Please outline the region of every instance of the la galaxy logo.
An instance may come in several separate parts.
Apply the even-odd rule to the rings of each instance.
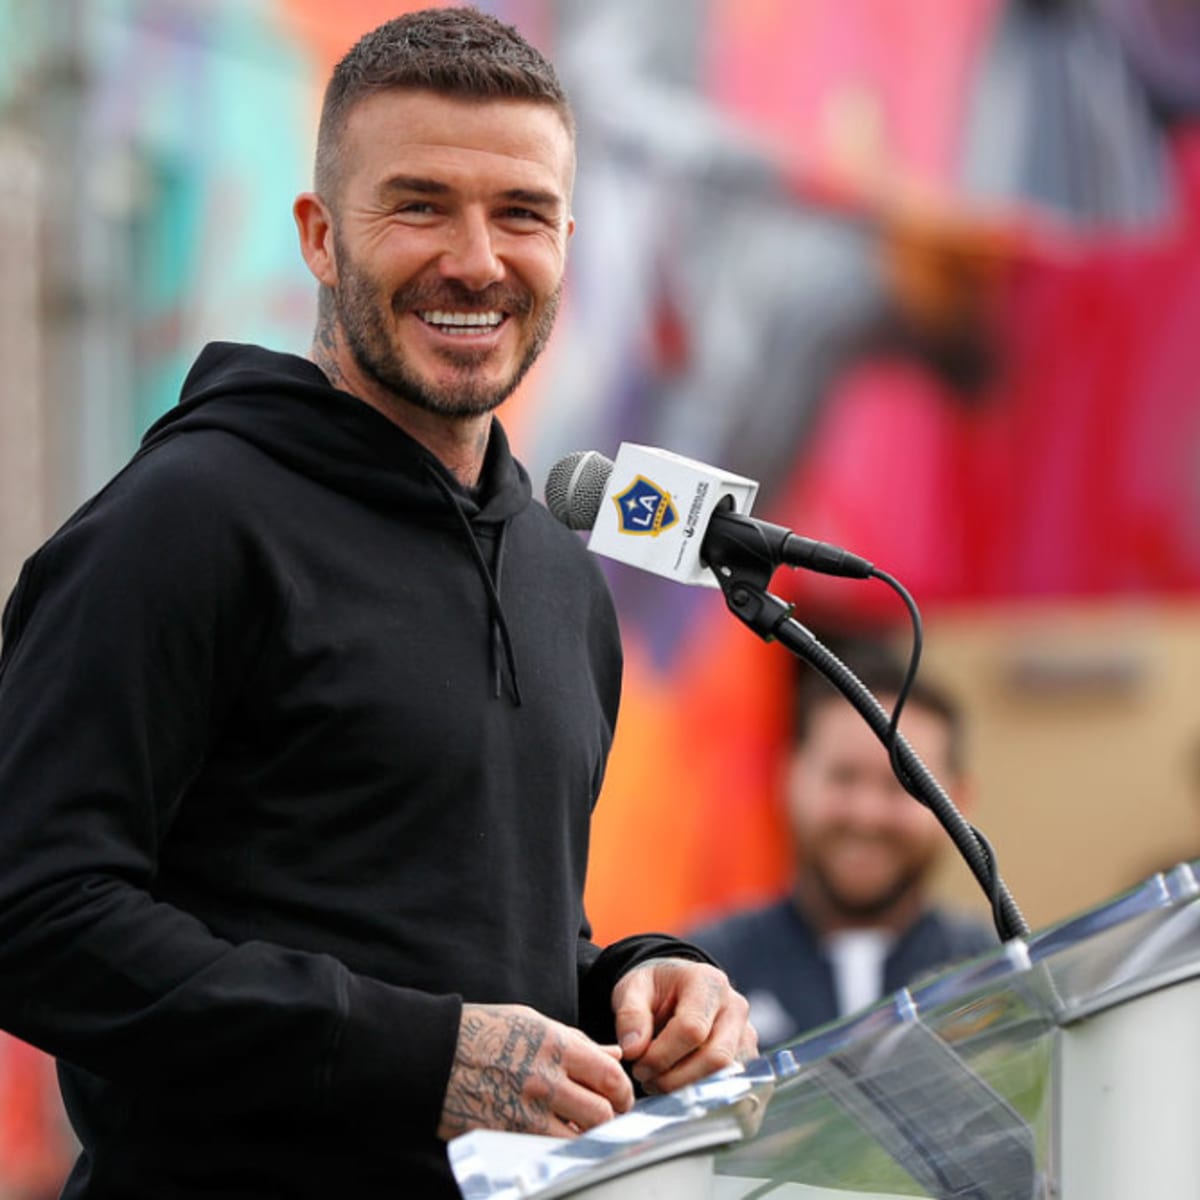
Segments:
[[[619,531],[628,534],[656,536],[679,521],[678,514],[670,495],[644,476],[638,475],[626,489],[612,498],[618,509]]]

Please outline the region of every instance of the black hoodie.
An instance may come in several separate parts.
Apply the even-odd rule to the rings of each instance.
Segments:
[[[255,348],[215,343],[199,357],[176,409],[151,429],[135,459],[28,561],[5,611],[0,669],[0,1026],[58,1056],[65,1100],[84,1149],[65,1195],[98,1198],[456,1195],[436,1132],[463,1002],[521,1003],[611,1039],[610,988],[634,962],[679,945],[654,935],[597,950],[581,909],[590,818],[614,730],[620,681],[619,635],[606,586],[579,541],[532,501],[529,481],[495,424],[478,493],[467,493],[434,457],[368,405],[330,387],[313,363]]]

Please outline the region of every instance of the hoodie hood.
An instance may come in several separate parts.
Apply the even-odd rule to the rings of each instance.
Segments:
[[[469,523],[502,524],[528,506],[533,493],[528,475],[511,454],[502,426],[494,420],[478,490],[469,494],[435,456],[367,403],[330,385],[322,371],[310,360],[253,346],[216,342],[205,347],[184,382],[180,403],[148,429],[142,443],[142,453],[176,435],[199,430],[220,430],[244,440],[299,474],[378,507],[402,509],[410,516],[423,514],[438,520],[454,519],[449,496]]]
[[[179,405],[154,424],[145,434],[139,454],[146,454],[169,439],[196,431],[222,431],[249,443],[295,473],[386,511],[458,532],[465,542],[488,601],[494,696],[501,695],[502,664],[506,664],[513,703],[522,704],[516,658],[500,595],[507,523],[530,505],[532,492],[528,474],[512,456],[502,426],[494,420],[478,488],[469,493],[434,455],[367,403],[330,385],[321,369],[307,359],[254,346],[219,342],[206,345],[184,382]],[[490,556],[480,544],[480,535],[494,544]]]

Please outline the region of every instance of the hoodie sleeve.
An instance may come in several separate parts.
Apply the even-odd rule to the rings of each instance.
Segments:
[[[157,900],[153,890],[161,845],[272,613],[257,611],[235,525],[219,516],[223,481],[178,478],[179,457],[155,452],[140,459],[28,561],[4,614],[0,683],[0,1025],[63,1060],[148,1096],[187,1094],[199,1107],[219,1096],[224,1113],[259,1110],[301,1111],[360,1126],[435,1131],[457,1038],[460,998],[425,994],[357,975],[333,958],[260,942],[231,945],[188,913]],[[237,1063],[237,1087],[229,1087],[230,1063]],[[174,457],[174,473],[160,470],[165,457]]]

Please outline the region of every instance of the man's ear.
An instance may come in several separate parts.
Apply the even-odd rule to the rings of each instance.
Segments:
[[[293,206],[293,213],[298,231],[301,251],[307,265],[318,282],[327,287],[337,287],[337,267],[333,233],[334,227],[332,214],[322,199],[316,193],[306,192],[297,196]]]

